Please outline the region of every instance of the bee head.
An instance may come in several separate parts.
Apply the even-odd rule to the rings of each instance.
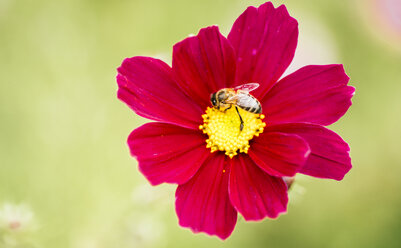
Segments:
[[[214,107],[217,107],[217,102],[216,93],[212,93],[210,96],[210,98],[211,102]]]

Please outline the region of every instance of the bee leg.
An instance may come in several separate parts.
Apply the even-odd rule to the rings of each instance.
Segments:
[[[231,103],[230,106],[223,110],[223,112],[225,112],[232,107]]]
[[[237,105],[235,108],[240,119],[240,131],[242,131],[244,127],[244,123],[242,118],[238,110]]]

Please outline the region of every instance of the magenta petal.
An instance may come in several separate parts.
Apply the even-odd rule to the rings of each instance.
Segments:
[[[136,157],[138,161],[140,170],[150,182],[151,184],[156,185],[164,182],[181,184],[187,182],[198,170],[202,164],[210,154],[206,147],[205,140],[200,132],[184,128],[169,124],[161,123],[148,123],[134,130],[130,135],[128,139],[128,144],[132,155]]]
[[[287,191],[287,186],[281,177],[274,177],[269,175],[263,171],[247,156],[238,156],[238,158],[235,157],[232,161],[232,165],[229,182],[229,194],[231,202],[246,220],[260,220],[266,217],[275,218],[281,213],[286,212],[288,200]]]
[[[294,57],[298,36],[298,24],[296,20],[289,15],[286,7],[282,5],[276,9],[270,1],[257,8],[253,7],[248,7],[244,13],[236,20],[227,38],[233,46],[237,56],[237,68],[235,82],[237,85],[249,82],[257,82],[261,86],[253,93],[257,98],[261,98],[272,86],[280,77],[286,69]]]
[[[306,141],[307,141],[311,149],[311,153],[308,158],[305,164],[301,169],[300,173],[321,178],[328,178],[338,180],[342,180],[345,175],[352,168],[351,161],[349,154],[350,149],[347,143],[339,136],[335,133],[321,126],[317,125],[301,123],[295,123],[291,124],[284,124],[267,127],[265,131],[281,132],[295,134],[301,137]]]
[[[185,184],[178,186],[176,193],[176,210],[179,220],[181,226],[191,228],[193,232],[204,232],[211,235],[216,235],[222,239],[226,239],[232,232],[235,226],[237,218],[237,213],[229,200],[228,191],[228,184],[229,172],[228,157],[223,154],[218,153],[205,163],[202,166],[193,178]]]
[[[173,49],[173,71],[180,86],[188,95],[201,105],[203,109],[210,105],[210,94],[222,88],[226,87],[234,81],[235,69],[235,58],[234,51],[226,38],[221,35],[217,26],[212,26],[200,30],[197,36],[190,37],[176,44]]]
[[[171,69],[167,64],[160,60],[148,57],[134,57],[125,59],[122,64],[118,69],[117,82],[119,87],[118,94],[118,98],[123,101],[139,115],[154,120],[171,123],[190,128],[197,129],[202,120],[201,116],[202,111],[197,104],[184,94],[173,79]]]
[[[345,73],[342,65],[310,65],[302,68],[281,80],[270,90],[262,101],[263,109],[267,116],[266,122],[270,124],[298,122],[308,122],[323,125],[329,125],[333,123],[343,116],[351,105],[351,99],[355,90],[353,87],[347,85],[349,78]]]
[[[310,149],[307,142],[299,136],[292,134],[288,134],[276,132],[266,132],[253,140],[252,147],[249,151],[249,155],[259,167],[270,175],[280,177],[286,176],[290,177],[295,175],[305,163],[310,152]]]

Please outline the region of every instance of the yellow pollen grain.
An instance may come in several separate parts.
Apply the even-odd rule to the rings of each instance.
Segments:
[[[201,130],[210,137],[206,141],[206,147],[210,149],[211,152],[220,151],[224,151],[226,155],[232,158],[239,153],[248,153],[249,147],[249,141],[255,136],[257,136],[264,131],[265,124],[262,120],[266,117],[262,114],[256,114],[248,112],[242,109],[238,108],[240,114],[244,122],[242,132],[240,129],[240,119],[234,107],[224,111],[208,107],[206,110],[206,114],[202,115],[204,123],[198,127]]]

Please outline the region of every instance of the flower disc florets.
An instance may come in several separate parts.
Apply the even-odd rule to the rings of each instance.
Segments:
[[[202,115],[205,124],[198,126],[206,134],[210,137],[206,140],[207,148],[211,148],[211,153],[218,150],[223,151],[231,158],[238,154],[238,150],[240,152],[247,153],[250,146],[249,141],[255,136],[259,136],[263,131],[266,125],[262,120],[265,116],[262,114],[256,114],[237,108],[243,120],[243,128],[241,131],[240,127],[241,123],[240,118],[234,107],[232,107],[224,111],[214,108],[207,107],[206,114]]]

